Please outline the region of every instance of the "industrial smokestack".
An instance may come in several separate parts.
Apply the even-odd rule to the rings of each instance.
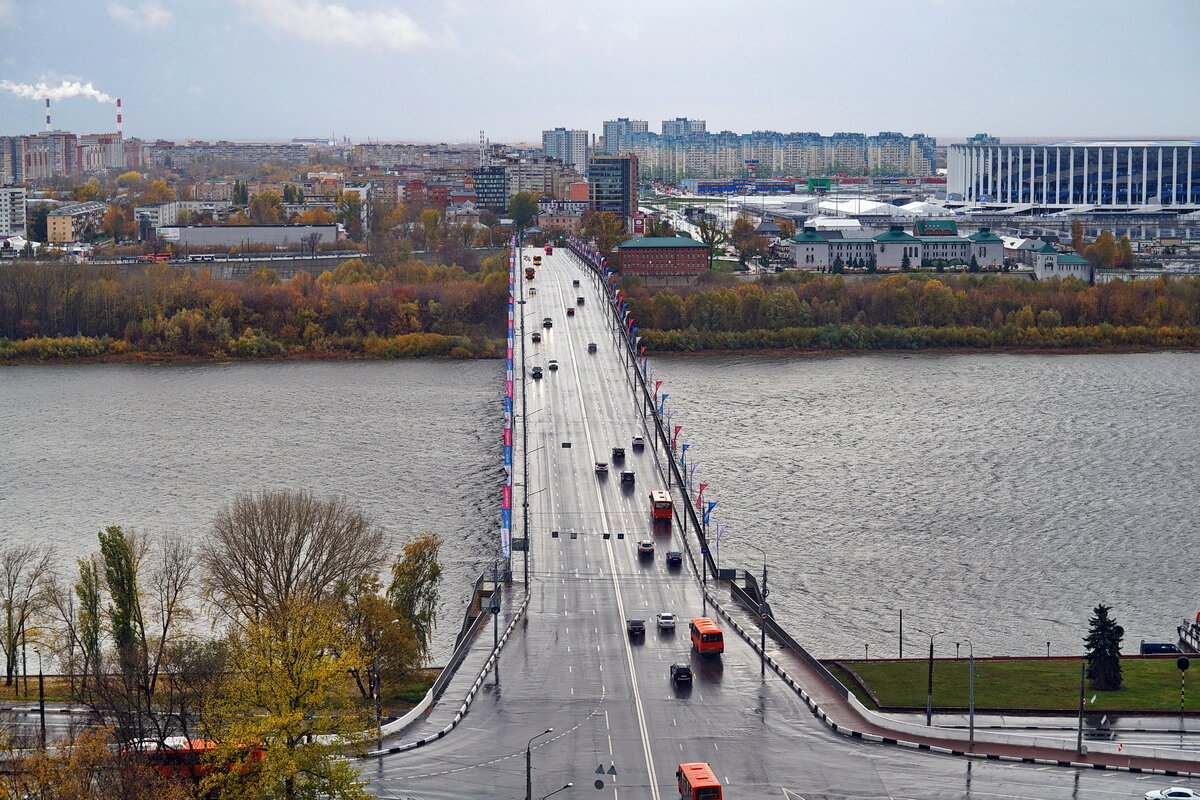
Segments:
[[[50,99],[48,97],[45,99],[46,115],[46,126],[45,130],[48,132],[52,130],[51,119],[50,103]]]
[[[117,133],[119,139],[123,139],[122,101],[119,97],[116,100],[116,111]]]

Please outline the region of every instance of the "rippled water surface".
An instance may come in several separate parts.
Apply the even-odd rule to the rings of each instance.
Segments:
[[[929,355],[802,359],[772,358],[657,358],[655,366],[698,468],[697,476],[711,485],[705,499],[719,501],[712,520],[727,523],[722,559],[759,570],[764,559],[744,542],[767,549],[772,608],[801,641],[823,656],[897,655],[899,612],[903,608],[906,656],[929,645],[916,630],[943,631],[937,650],[953,655],[955,642],[971,637],[978,653],[1021,654],[1079,652],[1091,610],[1098,601],[1111,605],[1126,630],[1126,651],[1136,650],[1138,639],[1174,640],[1175,625],[1200,607],[1200,354],[1116,355]]]
[[[447,653],[466,603],[464,590],[491,558],[487,548],[500,524],[491,504],[503,475],[498,453],[502,364],[489,362],[396,362],[274,363],[185,366],[25,366],[0,370],[0,536],[53,544],[64,566],[73,568],[75,557],[96,549],[96,531],[114,523],[150,532],[178,530],[202,538],[216,510],[242,491],[294,487],[347,497],[382,525],[397,550],[414,532],[431,529],[447,537],[442,559],[445,571],[436,656]]]
[[[801,641],[821,656],[898,653],[898,611],[904,609],[906,656],[922,648],[916,629],[941,630],[939,653],[970,636],[981,653],[1078,652],[1090,610],[1098,601],[1111,604],[1133,650],[1139,639],[1171,639],[1176,622],[1200,608],[1200,503],[1200,354],[1063,356],[945,355],[835,358],[658,358],[653,363],[711,499],[720,502],[712,518],[728,525],[722,564],[761,567],[762,558],[747,542],[768,550],[773,609]],[[501,363],[463,362],[277,363],[186,366],[29,366],[0,370],[0,535],[54,544],[65,565],[95,547],[95,531],[109,523],[203,536],[216,509],[243,490],[292,486],[345,495],[381,522],[397,546],[415,531],[434,530],[447,536],[437,657],[448,652],[472,580],[491,561],[497,526]]]

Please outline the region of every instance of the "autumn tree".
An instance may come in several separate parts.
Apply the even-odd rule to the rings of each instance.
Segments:
[[[309,209],[297,215],[293,218],[292,223],[298,225],[330,225],[337,221],[334,215],[324,208],[317,207]]]
[[[228,639],[227,678],[204,716],[208,733],[219,745],[207,758],[212,764],[233,765],[232,769],[213,770],[202,781],[201,790],[231,800],[250,797],[274,800],[324,797],[339,800],[366,800],[370,797],[356,769],[342,756],[346,747],[362,741],[361,736],[370,726],[370,713],[355,703],[345,674],[363,670],[365,663],[359,644],[347,637],[342,617],[331,599],[315,600],[292,594],[275,605],[271,613],[259,616],[233,631]]]
[[[795,220],[784,218],[778,218],[776,221],[780,229],[780,238],[785,239],[790,239],[796,235],[797,227]]]
[[[590,212],[584,216],[583,225],[583,234],[594,241],[599,252],[607,256],[619,244],[629,238],[624,229],[623,221],[615,214],[611,212]]]
[[[171,201],[175,199],[175,193],[165,181],[160,179],[156,179],[149,182],[138,198],[138,205],[148,205]]]
[[[12,686],[21,649],[30,633],[36,636],[35,621],[47,606],[49,583],[52,577],[51,550],[46,547],[8,542],[0,546],[0,607],[4,616],[0,623],[0,647],[3,651],[5,662],[5,686]]]
[[[1111,607],[1100,604],[1093,610],[1093,615],[1089,621],[1089,634],[1084,638],[1085,645],[1086,673],[1092,689],[1109,691],[1120,689],[1122,684],[1121,647],[1124,631],[1109,615]]]
[[[116,185],[120,188],[137,188],[143,180],[143,176],[140,172],[134,171],[128,171],[118,176],[115,181]]]
[[[427,248],[432,249],[436,247],[440,239],[440,226],[442,217],[440,212],[434,208],[427,208],[420,212],[420,223],[423,231],[424,243]]]
[[[1085,247],[1085,232],[1083,223],[1079,218],[1072,221],[1071,230],[1071,246],[1075,253],[1083,256]]]
[[[419,645],[419,654],[422,659],[427,655],[436,623],[436,608],[441,570],[437,555],[444,540],[433,532],[423,532],[406,545],[391,566],[392,579],[387,591],[387,600],[392,609],[411,625]]]
[[[1096,269],[1111,269],[1117,261],[1119,252],[1115,237],[1111,231],[1102,231],[1093,243],[1087,246],[1084,251],[1084,255]]]
[[[715,221],[711,221],[706,217],[702,217],[697,224],[698,234],[700,241],[708,246],[708,265],[711,270],[713,261],[717,248],[726,243],[729,237],[726,233]]]
[[[514,226],[519,230],[526,228],[538,213],[538,198],[533,192],[523,191],[515,194],[509,199],[508,212],[513,221]]]
[[[383,529],[340,497],[322,499],[307,491],[280,490],[238,495],[232,503],[218,512],[200,556],[206,574],[205,585],[212,598],[232,617],[250,621],[275,614],[291,604],[316,602],[326,597],[339,581],[346,582],[378,570],[384,559]]]
[[[348,237],[355,241],[361,241],[364,232],[363,221],[363,203],[360,195],[356,192],[341,191],[337,196],[338,220],[344,225]]]
[[[72,190],[71,195],[71,199],[77,201],[97,201],[102,199],[106,194],[97,179],[93,178],[86,183],[75,186]]]
[[[1117,251],[1115,261],[1115,266],[1126,269],[1131,268],[1135,265],[1136,257],[1130,240],[1127,234],[1121,237],[1117,244]]]
[[[278,192],[268,189],[256,194],[251,197],[248,208],[248,216],[253,224],[279,224],[283,221],[282,212],[282,205],[283,201]]]

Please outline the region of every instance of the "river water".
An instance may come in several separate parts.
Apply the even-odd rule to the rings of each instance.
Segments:
[[[726,524],[721,565],[761,568],[763,557],[746,544],[767,549],[772,606],[783,624],[819,656],[896,656],[900,610],[904,613],[906,656],[924,652],[918,628],[938,632],[938,654],[953,655],[953,643],[971,637],[979,654],[1023,654],[1079,652],[1091,609],[1098,601],[1111,605],[1133,651],[1139,639],[1170,640],[1179,619],[1196,612],[1199,534],[1200,354],[1124,355],[933,355],[818,358],[661,358],[652,360],[710,500],[719,501],[712,521]],[[24,366],[0,370],[0,536],[54,545],[64,570],[96,546],[95,532],[109,524],[203,537],[216,510],[241,491],[291,487],[347,496],[382,524],[396,550],[412,533],[430,529],[446,536],[436,660],[449,652],[472,580],[491,564],[498,524],[501,363],[416,361],[137,366],[112,365]]]

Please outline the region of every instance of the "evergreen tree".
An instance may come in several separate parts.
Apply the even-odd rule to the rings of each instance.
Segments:
[[[1120,664],[1120,649],[1125,629],[1109,616],[1111,608],[1100,603],[1094,610],[1093,615],[1089,621],[1089,634],[1085,638],[1087,667],[1086,674],[1092,689],[1109,691],[1120,689],[1122,682],[1122,670]]]
[[[835,274],[842,274],[844,271],[844,263],[841,256],[837,256],[832,264],[832,268],[831,272]]]
[[[976,273],[980,272],[980,267],[976,256],[973,254],[971,257],[969,264],[969,272]]]
[[[902,258],[900,264],[900,269],[906,272],[910,270],[911,266],[911,259],[906,253]]]

